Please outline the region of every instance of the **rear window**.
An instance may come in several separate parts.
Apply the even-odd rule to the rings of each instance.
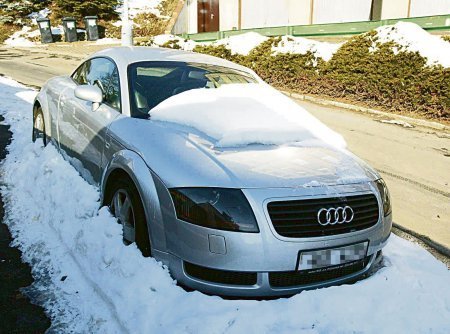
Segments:
[[[258,83],[257,79],[248,73],[225,67],[212,65],[178,62],[142,62],[133,64],[128,67],[128,73],[130,94],[131,112],[132,117],[144,118],[148,117],[148,111],[166,99],[172,96],[192,89],[203,88],[208,88],[213,89],[226,84],[233,84]]]

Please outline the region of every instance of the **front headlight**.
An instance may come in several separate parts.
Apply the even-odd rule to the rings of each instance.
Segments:
[[[259,232],[255,217],[251,208],[247,200],[241,190],[236,189],[214,188],[177,188],[169,190],[173,201],[178,219],[197,225],[222,230],[246,232]]]
[[[379,179],[375,182],[380,193],[381,198],[383,203],[383,208],[384,216],[385,216],[389,215],[392,211],[390,195],[387,187],[383,179]]]

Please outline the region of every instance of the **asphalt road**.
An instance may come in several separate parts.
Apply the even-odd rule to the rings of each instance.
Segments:
[[[442,132],[419,127],[405,128],[399,125],[383,123],[384,118],[333,107],[327,107],[303,101],[297,101],[328,126],[342,134],[347,141],[349,149],[379,171],[388,184],[393,200],[394,221],[398,224],[450,248],[450,133]],[[79,47],[73,47],[73,51],[67,47],[56,46],[51,49],[38,49],[19,50],[0,48],[0,73],[11,77],[23,83],[39,87],[52,76],[71,72],[81,59]]]

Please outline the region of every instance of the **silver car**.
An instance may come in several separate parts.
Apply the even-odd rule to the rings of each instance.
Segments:
[[[163,49],[118,47],[98,52],[87,59],[69,76],[54,77],[45,84],[36,98],[33,109],[33,141],[40,137],[46,143],[51,141],[88,182],[100,186],[103,205],[107,205],[123,227],[124,243],[136,243],[144,256],[151,256],[167,265],[172,275],[181,285],[208,293],[229,296],[255,297],[291,295],[302,290],[349,282],[368,273],[381,259],[381,250],[390,235],[392,223],[391,205],[388,191],[379,174],[348,151],[322,147],[289,147],[289,154],[277,155],[274,146],[250,145],[228,150],[213,147],[206,139],[197,140],[190,129],[162,124],[149,118],[149,110],[170,97],[185,91],[205,87],[213,88],[230,83],[264,83],[252,70],[221,59],[190,52]],[[296,157],[309,163],[302,165]],[[352,178],[342,178],[347,172]]]

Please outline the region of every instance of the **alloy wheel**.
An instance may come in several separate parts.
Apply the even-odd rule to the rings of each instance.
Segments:
[[[35,116],[33,129],[34,133],[34,140],[40,138],[44,139],[45,134],[45,130],[44,119],[42,113],[38,112],[36,116]]]
[[[131,199],[127,191],[123,189],[118,189],[113,197],[110,205],[110,209],[113,214],[118,220],[118,222],[122,225],[123,229],[123,238],[125,243],[128,244],[135,242],[135,218],[134,211]]]

